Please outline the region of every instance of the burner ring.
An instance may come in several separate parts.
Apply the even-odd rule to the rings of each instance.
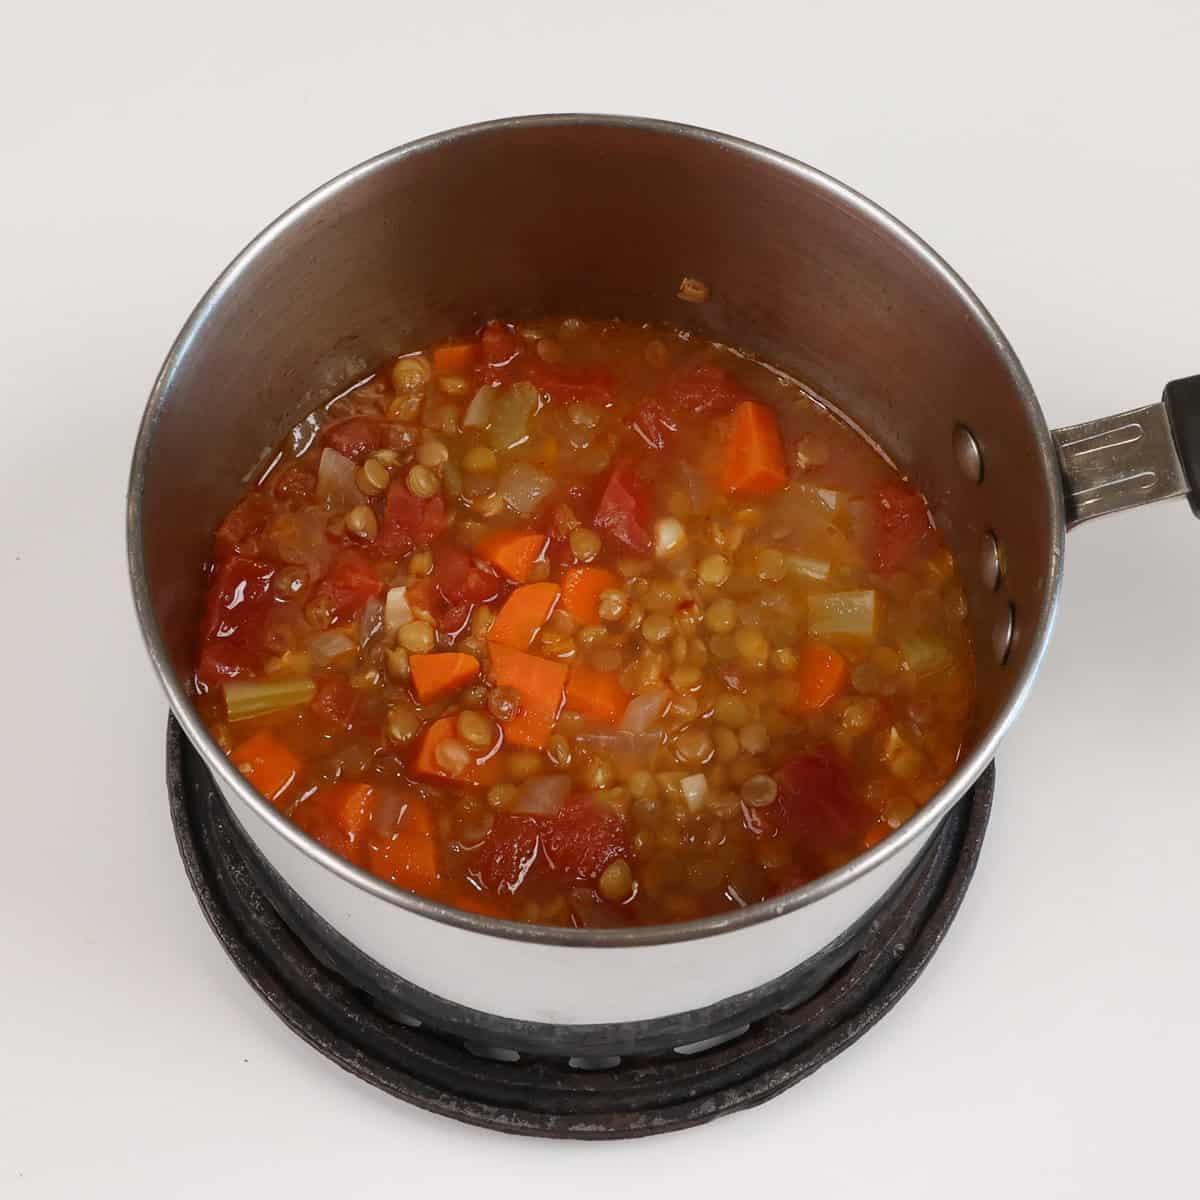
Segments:
[[[201,760],[172,717],[167,730],[167,762],[171,812],[181,856],[204,915],[239,970],[280,1017],[311,1045],[355,1076],[429,1111],[498,1131],[556,1138],[607,1139],[640,1136],[686,1128],[762,1102],[804,1078],[849,1046],[884,1016],[921,973],[952,922],[973,874],[987,825],[994,784],[994,763],[952,811],[909,872],[871,917],[820,955],[762,988],[706,1009],[629,1028],[600,1026],[562,1030],[506,1020],[452,1005],[384,972],[306,909],[258,855],[236,825]]]

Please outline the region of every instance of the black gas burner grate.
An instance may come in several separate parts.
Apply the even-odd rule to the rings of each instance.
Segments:
[[[172,718],[167,739],[170,804],[182,859],[205,916],[239,970],[284,1021],[314,1047],[357,1077],[424,1109],[486,1128],[534,1136],[600,1139],[642,1136],[684,1128],[763,1102],[809,1075],[854,1042],[891,1009],[925,967],[952,921],[974,871],[990,812],[995,770],[992,765],[945,821],[917,863],[869,921],[829,951],[764,988],[710,1009],[640,1026],[636,1046],[615,1040],[602,1026],[564,1043],[550,1027],[511,1022],[451,1005],[396,979],[357,953],[288,891],[237,828],[202,761]]]

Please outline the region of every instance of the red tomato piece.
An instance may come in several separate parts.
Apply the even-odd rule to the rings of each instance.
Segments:
[[[448,524],[445,503],[440,495],[427,499],[418,498],[409,491],[403,479],[395,479],[389,486],[379,534],[374,546],[384,555],[398,557],[414,550],[427,548],[446,528]]]
[[[639,410],[629,421],[630,427],[649,448],[661,451],[666,447],[671,435],[677,433],[680,427],[678,421],[661,400],[651,399],[644,402]]]
[[[371,451],[382,448],[386,438],[386,432],[381,422],[361,417],[353,417],[329,426],[323,433],[323,444],[351,459],[357,459]]]
[[[483,359],[486,364],[493,367],[504,366],[517,356],[521,349],[521,338],[501,322],[492,321],[485,326],[480,341]]]
[[[486,603],[498,597],[502,586],[500,579],[494,574],[472,561],[465,551],[455,545],[444,545],[436,552],[432,579],[437,590],[450,605]]]
[[[593,525],[612,541],[638,555],[646,555],[651,551],[652,545],[649,529],[651,522],[648,514],[644,487],[628,462],[618,462],[614,467],[599,502]]]
[[[293,463],[284,469],[275,480],[273,489],[276,496],[285,499],[307,499],[315,493],[316,483],[316,474],[306,467],[298,463]]]
[[[215,558],[221,560],[245,548],[245,543],[264,526],[272,510],[270,499],[257,489],[244,497],[232,510],[217,529],[214,538]]]
[[[927,509],[923,498],[919,493],[895,483],[886,483],[880,487],[875,497],[877,514],[875,558],[877,569],[882,573],[890,573],[902,565],[930,533],[931,526]]]
[[[714,364],[704,364],[685,369],[674,376],[670,386],[670,398],[677,409],[684,413],[699,415],[730,412],[741,401],[753,398],[751,394],[723,368]]]
[[[533,867],[539,853],[540,831],[537,819],[531,816],[507,813],[498,816],[491,831],[476,853],[474,863],[479,879],[488,890],[501,894],[512,894],[518,890]]]
[[[330,601],[336,621],[347,621],[355,617],[369,599],[379,595],[383,588],[383,582],[372,572],[370,561],[360,551],[350,550],[341,553],[334,563],[330,571],[318,586],[317,593]]]
[[[202,627],[202,644],[197,666],[197,678],[201,684],[213,684],[221,680],[260,672],[264,657],[261,645],[262,628],[271,603],[270,585],[275,569],[267,563],[235,555],[220,565],[209,588]]]
[[[853,837],[862,825],[863,814],[855,800],[844,770],[829,753],[801,753],[787,762],[774,774],[780,791],[777,803],[765,811],[775,818],[779,832],[799,843],[827,845],[831,842],[842,843]]]
[[[587,403],[606,407],[612,403],[612,374],[607,368],[578,366],[554,365],[537,360],[530,364],[527,373],[529,380],[556,402],[567,404],[574,403]]]
[[[321,681],[311,705],[312,710],[318,717],[332,725],[347,729],[351,729],[356,696],[346,676],[340,672],[328,676]]]
[[[542,846],[556,873],[581,882],[594,883],[607,866],[616,859],[630,857],[631,853],[628,829],[625,821],[610,809],[588,796],[576,796],[571,798],[558,815],[542,819]]]

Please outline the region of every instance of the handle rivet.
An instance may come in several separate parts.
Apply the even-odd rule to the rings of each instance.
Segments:
[[[977,441],[971,430],[964,424],[958,423],[953,430],[953,445],[955,457],[965,477],[976,484],[982,481],[984,469],[982,455]]]
[[[993,649],[997,662],[1002,665],[1006,662],[1009,656],[1015,632],[1015,607],[1010,603],[1005,608],[994,629],[992,641]]]
[[[993,591],[998,590],[1004,574],[1004,561],[1003,550],[998,538],[994,532],[989,531],[984,534],[981,547],[980,571],[984,586]]]

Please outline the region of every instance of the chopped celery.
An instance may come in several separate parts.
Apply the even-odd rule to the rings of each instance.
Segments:
[[[491,421],[488,430],[488,441],[491,448],[497,451],[507,450],[524,442],[528,437],[528,424],[538,407],[539,393],[531,383],[519,382],[498,394],[492,405]]]
[[[816,595],[808,597],[808,633],[815,638],[836,637],[871,640],[876,636],[880,607],[877,593],[873,588]]]
[[[906,668],[918,677],[933,675],[949,668],[953,663],[954,657],[950,649],[942,639],[929,635],[907,634],[899,638],[899,646]]]
[[[839,511],[847,499],[847,494],[833,489],[810,485],[798,485],[800,491],[814,500],[825,510],[831,514]]]
[[[831,571],[831,563],[827,560],[809,558],[798,554],[788,553],[785,558],[789,571],[798,578],[820,582],[828,579]]]
[[[229,721],[238,721],[267,714],[279,710],[309,703],[316,694],[316,684],[309,677],[297,677],[254,682],[230,681],[223,686]]]

